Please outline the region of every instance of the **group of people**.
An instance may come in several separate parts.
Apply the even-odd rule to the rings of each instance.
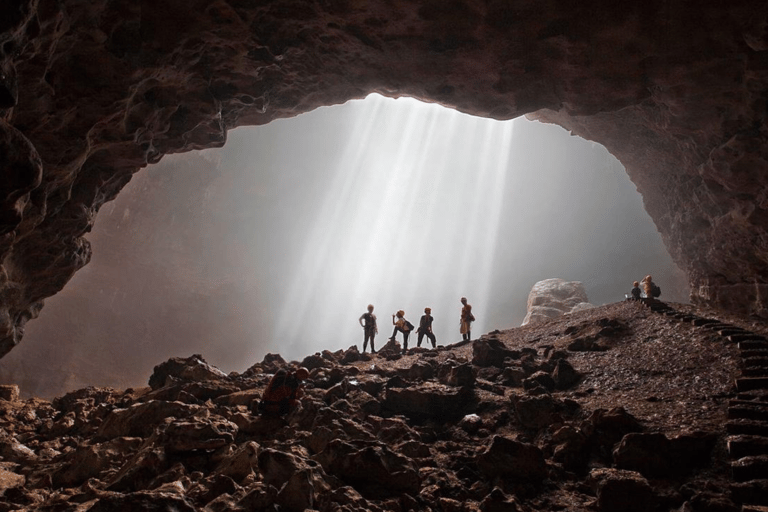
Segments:
[[[364,331],[363,353],[366,350],[370,339],[371,353],[375,353],[374,342],[375,337],[378,333],[377,320],[373,305],[368,305],[367,311],[358,320]],[[405,310],[400,310],[391,316],[394,328],[390,340],[395,340],[398,332],[403,333],[403,352],[407,352],[409,335],[414,330],[415,326],[405,318]],[[418,335],[417,347],[421,346],[422,341],[425,336],[430,340],[433,348],[437,346],[436,338],[432,326],[434,319],[431,314],[431,308],[427,307],[421,317],[417,331]],[[460,331],[464,340],[471,340],[471,324],[475,319],[472,313],[472,308],[465,297],[461,297],[462,306],[460,324]]]
[[[633,283],[633,287],[630,294],[627,298],[631,300],[652,299],[658,298],[661,294],[661,290],[659,286],[654,283],[651,275],[646,275],[641,282],[635,281]]]

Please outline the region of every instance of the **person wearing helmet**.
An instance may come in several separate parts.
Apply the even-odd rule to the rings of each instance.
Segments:
[[[404,310],[399,310],[397,313],[392,315],[392,321],[394,326],[393,333],[389,340],[394,341],[398,331],[403,332],[403,353],[407,352],[408,344],[408,338],[410,333],[414,327],[404,316]]]
[[[305,380],[309,377],[309,372],[305,367],[301,367],[293,371],[289,371],[283,368],[277,371],[268,384],[262,396],[258,409],[262,415],[275,416],[284,416],[296,408],[299,403],[298,399],[302,397],[304,393],[302,383]]]
[[[633,283],[633,287],[630,294],[630,298],[633,300],[640,300],[642,292],[640,288],[640,286],[639,282],[635,281]]]
[[[661,289],[654,283],[651,275],[647,275],[640,283],[645,293],[645,297],[651,301],[659,297],[661,293]]]
[[[462,297],[461,302],[463,305],[461,312],[460,325],[460,331],[463,340],[467,341],[471,339],[471,324],[475,319],[472,313],[472,306],[468,304],[466,297]]]
[[[373,314],[374,306],[369,304],[367,308],[368,311],[359,318],[359,323],[364,329],[364,335],[363,354],[366,350],[368,341],[370,338],[371,349],[371,353],[375,355],[374,340],[375,336],[378,332],[376,319],[376,315]]]
[[[432,327],[433,318],[431,315],[431,308],[426,307],[424,311],[425,314],[421,317],[419,326],[418,331],[417,347],[420,347],[423,337],[426,336],[431,342],[434,349],[436,346],[436,338],[433,332]]]

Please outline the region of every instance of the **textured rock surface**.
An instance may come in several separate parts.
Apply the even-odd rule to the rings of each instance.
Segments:
[[[553,373],[565,358],[585,376],[569,390],[542,391],[507,384],[499,367],[472,365],[473,346],[465,343],[404,355],[392,361],[375,354],[373,360],[344,364],[345,352],[323,352],[327,364],[312,370],[299,406],[284,417],[255,416],[251,408],[228,395],[262,394],[280,357],[272,353],[243,373],[214,378],[214,367],[202,372],[203,357],[173,358],[157,366],[150,380],[164,374],[164,385],[135,389],[85,388],[53,400],[0,400],[0,510],[133,511],[137,510],[378,512],[415,510],[463,512],[568,510],[574,512],[657,510],[737,510],[727,486],[732,472],[725,459],[727,397],[737,362],[733,345],[711,340],[710,331],[651,312],[636,302],[622,302],[535,325],[494,333],[500,343],[521,357],[506,359],[533,376]],[[599,354],[566,351],[562,331],[606,316],[631,326],[610,351]],[[645,372],[652,352],[664,351],[652,374]],[[674,460],[674,479],[655,478]],[[649,330],[658,333],[659,343],[644,341]],[[676,366],[688,350],[685,373]],[[705,498],[719,508],[696,507]],[[607,375],[612,385],[594,384]],[[475,413],[459,414],[466,403]],[[719,361],[720,372],[713,370],[711,360]]]
[[[262,123],[377,92],[390,96],[409,95],[481,116],[507,119],[531,112],[539,120],[557,123],[584,137],[602,143],[625,164],[674,258],[688,272],[695,300],[736,310],[768,314],[768,197],[764,171],[768,160],[765,95],[768,78],[768,5],[758,2],[617,4],[613,2],[565,3],[554,0],[539,2],[424,1],[415,3],[367,2],[299,3],[281,0],[267,4],[223,1],[103,2],[21,0],[4,4],[0,32],[0,243],[0,354],[7,353],[22,337],[25,322],[37,315],[44,299],[60,290],[77,270],[90,260],[90,246],[82,236],[89,230],[100,207],[116,195],[135,171],[165,154],[224,144],[228,128]]]
[[[582,283],[575,281],[571,282],[556,278],[538,281],[532,288],[528,296],[527,313],[522,325],[545,321],[569,313],[593,307],[590,303]]]

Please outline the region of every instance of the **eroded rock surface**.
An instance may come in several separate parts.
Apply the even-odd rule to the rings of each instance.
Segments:
[[[529,293],[527,305],[527,313],[521,325],[545,321],[562,315],[594,307],[590,303],[582,283],[577,281],[568,281],[558,278],[552,278],[537,282]]]
[[[737,503],[760,491],[763,479],[729,491],[730,467],[724,462],[726,395],[734,376],[733,345],[713,342],[705,329],[698,333],[633,301],[570,315],[550,322],[486,335],[497,350],[513,353],[494,366],[472,364],[473,356],[484,353],[483,345],[465,343],[403,355],[393,361],[375,354],[370,361],[347,361],[350,351],[322,352],[324,363],[312,369],[299,407],[284,417],[257,417],[252,400],[259,398],[281,358],[273,353],[241,374],[222,375],[200,355],[170,359],[156,366],[149,387],[122,391],[95,387],[74,391],[53,401],[0,399],[0,510],[106,510],[266,511],[373,512],[418,510],[468,512],[569,510],[575,512],[643,510],[737,510]],[[601,353],[567,351],[561,331],[595,324],[604,317],[627,326],[610,349]],[[683,380],[669,351],[650,377],[632,377],[647,368],[649,343],[641,333],[660,332],[660,344],[672,351],[696,350],[685,362],[688,372]],[[563,389],[550,385],[566,364],[583,377]],[[708,344],[721,369],[714,371],[701,348]],[[508,378],[509,367],[523,373],[523,383]],[[596,384],[603,374],[623,377]],[[641,397],[658,394],[653,404]]]
[[[583,3],[461,0],[452,2],[270,3],[164,1],[139,3],[23,0],[4,4],[0,25],[0,213],[0,354],[6,353],[21,339],[25,322],[37,315],[44,299],[57,292],[90,259],[90,246],[84,238],[102,205],[114,197],[138,169],[170,153],[223,145],[228,128],[267,122],[377,92],[390,96],[411,96],[481,116],[507,120],[530,112],[535,119],[557,123],[584,137],[604,144],[627,168],[674,259],[688,272],[694,300],[733,310],[768,315],[768,199],[765,171],[768,160],[765,97],[768,81],[768,6],[760,2],[619,4],[607,1]]]

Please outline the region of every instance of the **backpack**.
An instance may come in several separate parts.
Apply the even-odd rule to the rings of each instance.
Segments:
[[[652,289],[651,292],[653,297],[656,298],[660,296],[661,295],[661,291],[660,287],[654,284]]]
[[[413,330],[414,329],[414,325],[408,321],[406,320],[405,319],[404,326],[404,330],[409,332]]]

